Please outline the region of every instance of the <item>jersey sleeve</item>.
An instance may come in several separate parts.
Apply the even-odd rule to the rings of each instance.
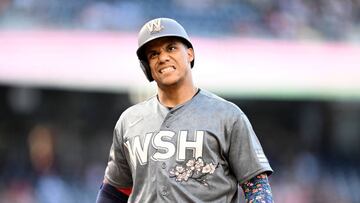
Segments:
[[[264,153],[261,145],[253,129],[251,124],[245,114],[240,111],[240,115],[237,116],[232,128],[231,132],[229,152],[229,163],[235,176],[240,184],[241,184],[260,173],[266,172],[269,176],[273,171]]]
[[[127,188],[132,187],[132,177],[130,167],[125,156],[124,149],[122,131],[121,117],[120,119],[116,126],[115,127],[113,135],[113,142],[111,146],[110,151],[108,162],[105,172],[105,177],[109,182],[112,185],[118,188]]]

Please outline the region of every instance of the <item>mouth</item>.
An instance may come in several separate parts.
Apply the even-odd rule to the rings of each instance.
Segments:
[[[166,66],[168,67],[164,67],[159,70],[159,73],[164,74],[162,73],[167,73],[175,71],[175,67],[171,66]]]

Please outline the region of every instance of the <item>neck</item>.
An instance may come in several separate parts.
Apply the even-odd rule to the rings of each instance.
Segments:
[[[196,94],[197,90],[197,89],[192,82],[191,85],[184,86],[178,87],[168,87],[164,88],[158,87],[158,97],[160,102],[164,105],[168,107],[174,107],[180,104],[182,104],[188,101]]]

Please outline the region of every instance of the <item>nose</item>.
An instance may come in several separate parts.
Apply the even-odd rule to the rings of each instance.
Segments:
[[[166,62],[169,61],[169,56],[167,52],[163,51],[162,50],[159,54],[159,59],[160,63]]]

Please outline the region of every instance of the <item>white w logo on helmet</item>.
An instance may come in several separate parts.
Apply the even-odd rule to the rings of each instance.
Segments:
[[[164,29],[164,28],[161,24],[161,19],[156,19],[151,21],[146,25],[151,35],[152,34],[157,33]]]

